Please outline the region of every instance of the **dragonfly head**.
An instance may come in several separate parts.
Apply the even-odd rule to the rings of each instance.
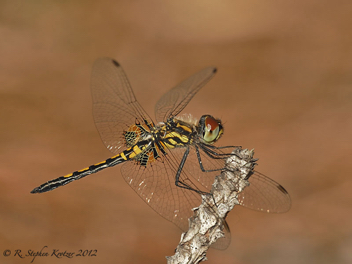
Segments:
[[[221,120],[215,118],[210,115],[204,115],[200,118],[198,126],[198,133],[204,143],[211,144],[215,142],[220,138],[223,133],[223,127],[221,121]]]

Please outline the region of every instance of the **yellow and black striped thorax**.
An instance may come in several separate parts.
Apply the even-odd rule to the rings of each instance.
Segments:
[[[142,124],[138,120],[123,133],[127,149],[120,154],[119,154],[125,161],[132,159],[136,160],[140,165],[145,166],[155,161],[163,155],[166,155],[168,149],[172,149],[178,147],[182,147],[193,142],[193,139],[197,132],[194,126],[180,120],[174,119],[169,119],[167,123],[162,123],[157,126],[145,119]]]
[[[197,134],[197,131],[195,126],[184,121],[173,118],[174,119],[169,119],[167,123],[163,126],[159,134],[161,134],[160,139],[160,140],[165,146],[165,147],[170,149],[178,147],[184,147],[187,145],[194,143],[194,139]]]

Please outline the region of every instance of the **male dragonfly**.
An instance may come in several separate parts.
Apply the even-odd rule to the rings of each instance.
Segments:
[[[179,115],[193,97],[216,73],[216,68],[210,67],[204,69],[185,80],[165,94],[160,98],[155,107],[156,124],[143,109],[137,100],[121,65],[115,60],[108,58],[100,58],[94,64],[91,80],[91,88],[93,100],[93,113],[96,126],[105,145],[115,155],[104,161],[47,182],[33,189],[30,193],[40,193],[47,192],[101,170],[122,163],[121,172],[124,179],[143,200],[158,213],[184,230],[188,229],[188,218],[193,214],[191,209],[199,205],[201,200],[200,193],[209,193],[215,176],[223,170],[225,165],[225,159],[231,155],[232,147],[217,147],[213,144],[221,137],[224,132],[222,122],[210,115],[203,115],[198,121],[190,115]],[[282,186],[259,172],[255,172],[249,179],[250,185],[240,194],[239,199],[240,204],[252,209],[270,212],[284,212],[290,209],[291,202],[288,193]]]

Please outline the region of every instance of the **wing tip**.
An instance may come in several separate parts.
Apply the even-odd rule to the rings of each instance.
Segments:
[[[287,194],[289,193],[287,191],[282,185],[278,184],[277,187],[282,193]]]
[[[116,60],[112,59],[113,64],[118,67],[120,67],[120,65]]]

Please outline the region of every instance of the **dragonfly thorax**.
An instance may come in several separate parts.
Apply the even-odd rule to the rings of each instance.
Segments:
[[[177,147],[185,147],[185,145],[190,144],[194,141],[194,139],[197,135],[197,130],[195,125],[191,123],[182,120],[178,118],[170,118],[165,124],[165,125],[161,127],[157,134],[157,138],[166,146],[164,147],[171,149]]]

